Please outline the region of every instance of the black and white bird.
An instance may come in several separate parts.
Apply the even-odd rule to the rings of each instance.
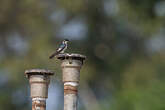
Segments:
[[[64,53],[64,52],[67,48],[67,43],[70,41],[68,39],[64,39],[59,47],[59,48],[56,49],[56,52],[52,54],[49,58],[51,59],[57,55],[63,53]]]

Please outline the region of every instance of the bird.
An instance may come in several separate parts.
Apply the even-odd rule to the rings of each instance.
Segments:
[[[56,52],[55,52],[48,58],[51,59],[57,55],[63,53],[65,53],[63,52],[67,49],[67,45],[69,41],[68,39],[64,39],[60,45],[59,48],[56,49]]]

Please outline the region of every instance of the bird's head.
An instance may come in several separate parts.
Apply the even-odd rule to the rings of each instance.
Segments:
[[[64,39],[63,42],[64,43],[66,44],[70,41],[68,39]]]

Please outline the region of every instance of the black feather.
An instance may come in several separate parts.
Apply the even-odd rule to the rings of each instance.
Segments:
[[[54,53],[48,58],[51,59],[57,55],[65,49],[66,45],[65,44],[61,44],[59,48],[57,49],[55,53]]]
[[[51,59],[60,53],[60,51],[56,51],[56,52],[52,54],[49,58],[50,59]]]

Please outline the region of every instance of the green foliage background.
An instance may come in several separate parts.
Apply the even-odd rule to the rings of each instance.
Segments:
[[[56,60],[49,60],[48,58],[51,53],[55,51],[61,41],[65,38],[71,39],[67,52],[72,53],[80,53],[86,55],[87,57],[81,72],[80,97],[79,109],[82,110],[165,110],[164,100],[165,102],[165,74],[165,37],[164,39],[165,31],[164,23],[165,13],[165,2],[162,0],[0,0],[0,110],[26,110],[30,109],[29,86],[28,81],[25,77],[24,72],[26,69],[39,68],[49,69],[55,71],[57,75],[52,78],[53,81],[61,86],[61,76],[60,61]],[[61,29],[72,21],[76,24],[75,20],[82,21],[87,31],[80,32],[80,34],[85,33],[83,37],[77,36],[73,38],[72,35],[63,34],[59,34]],[[59,100],[61,101],[61,110],[63,97],[61,96]],[[71,32],[75,30],[75,28],[70,28]]]

